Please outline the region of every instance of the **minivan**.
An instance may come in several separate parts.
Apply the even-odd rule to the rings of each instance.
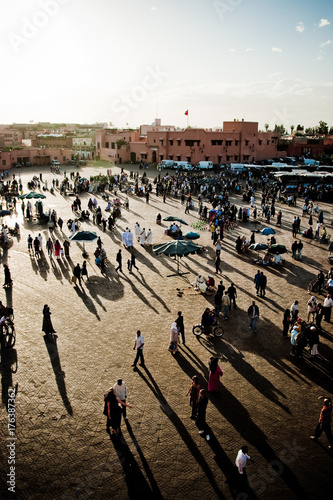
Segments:
[[[54,159],[52,159],[51,162],[52,166],[60,166],[60,162],[58,160]]]
[[[175,161],[175,168],[177,168],[183,170],[189,170],[187,171],[193,170],[193,167],[189,162],[185,161]]]
[[[173,168],[175,166],[175,162],[172,160],[162,160],[159,165],[160,166],[165,169],[166,168]]]
[[[200,161],[196,166],[196,168],[203,169],[213,169],[213,165],[212,161]]]

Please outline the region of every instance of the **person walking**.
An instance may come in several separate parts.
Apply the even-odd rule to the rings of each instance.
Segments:
[[[265,291],[267,283],[267,278],[262,271],[261,273],[259,285],[260,291],[260,297],[265,296]]]
[[[9,268],[7,264],[5,264],[3,265],[4,269],[4,283],[3,287],[6,288],[12,287],[13,281],[12,283],[11,274]]]
[[[260,284],[261,274],[260,270],[258,270],[254,278],[255,287],[256,291],[256,295],[258,296],[259,294]]]
[[[309,300],[307,304],[308,306],[308,316],[307,321],[309,322],[311,314],[312,316],[312,320],[313,324],[315,320],[316,311],[317,313],[317,308],[318,304],[316,299],[315,296],[312,296]]]
[[[136,257],[133,251],[131,253],[130,266],[130,270],[132,273],[133,266],[136,270],[140,270],[139,269],[136,265]]]
[[[215,262],[216,274],[221,273],[222,275],[222,271],[220,267],[221,263],[220,255],[218,254],[216,254]]]
[[[178,331],[181,336],[182,340],[182,344],[185,345],[185,338],[184,325],[184,321],[181,310],[180,312],[179,310],[177,314],[177,318],[175,321],[177,325]]]
[[[235,309],[237,308],[236,301],[237,295],[237,291],[235,286],[234,283],[231,283],[230,287],[228,289],[228,294],[230,298],[231,303],[233,304],[233,308]]]
[[[226,291],[222,298],[222,304],[224,307],[223,313],[224,315],[224,320],[227,320],[228,317],[228,313],[231,305],[231,301],[228,292]]]
[[[314,441],[318,441],[319,437],[321,436],[322,432],[325,432],[327,439],[329,443],[328,448],[332,449],[333,444],[333,440],[331,428],[332,403],[332,402],[330,397],[319,396],[317,400],[324,400],[324,404],[322,408],[317,426],[313,435],[309,437]]]
[[[189,389],[186,394],[187,397],[190,393],[190,405],[192,408],[191,419],[194,420],[196,419],[198,404],[199,397],[200,387],[199,381],[197,376],[193,376],[192,379],[192,383]]]
[[[121,410],[119,405],[131,408],[132,406],[122,402],[116,395],[113,388],[110,388],[108,392],[104,396],[104,413],[107,417],[106,431],[110,434],[110,425],[112,428],[112,433],[117,436],[119,436],[121,432],[120,430],[121,416]]]
[[[45,303],[43,310],[43,318],[42,331],[46,334],[51,334],[56,333],[56,332],[53,327],[51,319],[51,314],[49,306],[46,304]]]
[[[220,379],[223,375],[223,372],[218,364],[218,358],[216,357],[212,357],[210,358],[209,367],[209,371],[208,388],[208,392],[219,392]]]
[[[52,238],[48,238],[47,243],[46,241],[46,246],[48,253],[49,257],[52,257],[53,247],[53,243],[51,239]]]
[[[121,249],[119,249],[117,254],[116,256],[116,260],[118,264],[117,268],[115,269],[116,271],[120,270],[120,272],[124,272],[122,270],[122,256]]]
[[[282,320],[283,326],[283,337],[288,338],[288,332],[291,321],[290,314],[290,310],[287,308],[284,313],[283,318],[283,322]]]
[[[29,253],[33,251],[33,239],[29,233],[27,240],[28,244],[28,251]]]
[[[142,335],[141,334],[140,330],[137,330],[136,337],[134,344],[133,350],[137,350],[136,358],[135,359],[132,365],[132,367],[136,368],[137,363],[140,357],[140,361],[139,365],[141,366],[145,366],[144,358],[143,353],[144,343],[144,339]]]
[[[114,383],[113,390],[116,396],[121,402],[126,404],[127,392],[127,388],[125,383],[120,377],[117,382],[118,383]],[[126,411],[127,406],[122,406],[122,413],[124,420],[127,420],[127,409]]]
[[[87,269],[87,265],[86,260],[84,260],[82,265],[81,272],[82,279],[83,281],[83,276],[86,276],[86,280],[89,281],[88,273]]]
[[[328,294],[324,301],[323,307],[324,317],[324,321],[329,322],[330,322],[331,316],[331,312],[333,304],[333,301],[330,294]]]
[[[199,397],[197,407],[196,423],[199,430],[199,434],[201,435],[205,434],[206,422],[206,411],[208,403],[208,399],[206,395],[206,391],[202,388],[199,393]],[[205,435],[207,441],[211,440],[210,439],[209,433]]]
[[[169,349],[168,350],[173,354],[175,354],[177,352],[178,348],[178,330],[177,323],[175,322],[173,322],[171,326],[170,337],[169,345]]]
[[[60,258],[60,254],[61,246],[60,242],[57,239],[54,245],[55,258],[56,257],[58,259]]]
[[[68,258],[70,257],[69,252],[70,243],[66,238],[63,243],[65,257]]]
[[[73,271],[74,283],[76,286],[76,282],[78,279],[80,287],[81,285],[81,269],[79,263],[74,267]]]
[[[250,324],[249,328],[253,330],[255,334],[257,331],[257,321],[259,317],[259,309],[255,302],[256,301],[253,301],[251,306],[248,309],[248,315],[250,319]]]
[[[247,484],[247,476],[245,467],[248,460],[252,460],[250,456],[248,454],[248,447],[246,446],[242,446],[240,450],[238,451],[235,462],[235,465],[237,469],[238,478],[239,482],[245,485]]]
[[[294,323],[297,321],[299,309],[298,308],[298,300],[295,300],[293,304],[292,304],[290,309],[291,315],[291,322]]]

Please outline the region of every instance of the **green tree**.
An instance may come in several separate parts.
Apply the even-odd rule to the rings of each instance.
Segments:
[[[317,130],[318,134],[324,135],[328,135],[328,129],[329,131],[327,123],[323,121],[319,121],[319,127],[317,127]]]
[[[269,128],[269,123],[268,125],[266,122],[265,127],[266,132],[267,132]]]
[[[299,124],[298,124],[296,128],[297,131],[304,131],[304,126]]]
[[[294,129],[295,128],[294,125],[291,125],[290,127],[291,131],[291,135],[293,135]]]

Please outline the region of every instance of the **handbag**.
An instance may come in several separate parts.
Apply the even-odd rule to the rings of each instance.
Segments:
[[[77,278],[74,276],[72,276],[72,283],[76,284]]]

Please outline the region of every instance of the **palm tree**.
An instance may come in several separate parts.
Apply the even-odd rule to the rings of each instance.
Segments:
[[[291,131],[291,135],[293,135],[294,129],[295,128],[294,125],[291,125],[290,127]]]
[[[268,125],[266,122],[265,127],[266,132],[267,132],[269,128],[269,123]]]

